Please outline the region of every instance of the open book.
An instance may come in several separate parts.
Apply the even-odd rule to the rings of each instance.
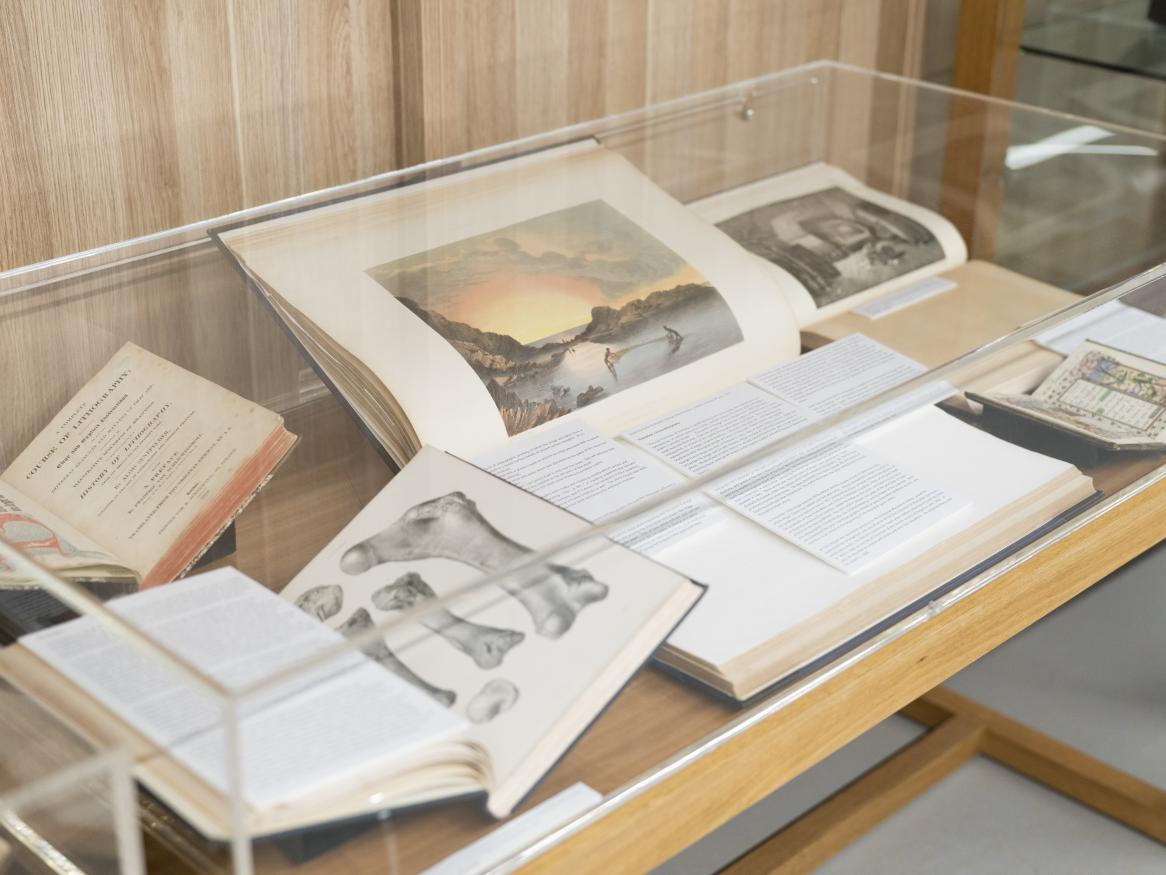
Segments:
[[[930,211],[864,186],[837,168],[817,164],[684,206],[661,190],[627,160],[589,140],[405,187],[215,233],[219,240],[389,457],[400,466],[425,443],[468,457],[501,446],[510,437],[562,418],[576,418],[610,434],[798,355],[805,327],[817,344],[857,329],[844,318],[879,305],[865,320],[873,337],[897,347],[886,334],[907,311],[924,310],[936,322],[936,302],[975,294],[978,318],[954,320],[962,333],[954,350],[942,324],[935,356],[903,349],[932,366],[1065,303],[1067,294],[987,264],[966,263],[966,247],[951,223]]]
[[[65,406],[0,476],[0,535],[56,574],[92,585],[97,593],[110,594],[167,583],[187,571],[236,517],[294,445],[296,438],[285,429],[281,417],[128,342]],[[0,588],[27,588],[34,585],[0,561]]]
[[[988,410],[1020,418],[1075,437],[1108,450],[1166,450],[1166,364],[1091,341],[1084,341],[1030,394],[987,394],[969,393],[969,398],[984,405]]]
[[[402,463],[425,442],[472,461],[590,519],[601,519],[923,370],[894,358],[895,342],[838,344],[828,359],[800,357],[803,325],[830,341],[835,320],[859,318],[846,310],[901,297],[888,314],[861,318],[878,327],[960,292],[941,290],[916,304],[912,284],[964,261],[966,250],[951,225],[937,215],[866,188],[836,169],[817,165],[686,207],[661,190],[624,158],[588,141],[219,233],[220,240],[390,457]],[[1092,494],[1091,482],[1071,467],[1018,449],[930,408],[812,461],[844,490],[877,474],[893,485],[872,498],[871,536],[815,540],[762,485],[782,482],[780,475],[689,501],[619,537],[711,589],[669,644],[674,661],[737,697],[746,697],[987,558]],[[594,457],[602,471],[575,491],[555,488],[555,478],[530,478],[522,458],[570,459]],[[1002,329],[977,320],[963,350],[1036,314],[1013,306]],[[824,495],[798,493],[825,528],[836,524]],[[989,274],[981,292],[999,286],[1010,299],[1025,300],[984,266]],[[1041,288],[1033,306],[1043,313],[1051,304]],[[897,379],[852,382],[849,377],[879,374]],[[872,523],[889,513],[898,521],[889,529]],[[590,507],[573,504],[576,493],[589,495]],[[839,337],[856,329],[837,322]],[[556,479],[576,477],[569,465]]]
[[[442,799],[485,794],[487,809],[497,817],[509,812],[589,725],[700,596],[702,587],[620,546],[594,544],[554,565],[536,565],[487,587],[465,587],[484,568],[500,567],[579,531],[583,521],[439,451],[426,448],[278,597],[230,568],[110,602],[110,607],[228,689],[237,690],[300,665],[291,678],[238,701],[243,793],[249,833],[271,835]],[[0,664],[19,687],[39,689],[48,706],[73,723],[129,744],[144,784],[212,839],[229,836],[229,762],[220,704],[162,668],[88,616],[29,636],[0,655]],[[344,636],[361,635],[359,649],[335,653]],[[426,612],[425,602],[461,589],[466,592]],[[373,626],[400,617],[383,635]]]

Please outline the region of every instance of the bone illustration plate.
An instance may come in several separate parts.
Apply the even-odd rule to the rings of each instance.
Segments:
[[[490,811],[507,811],[562,754],[699,597],[700,589],[672,571],[595,535],[570,551],[540,562],[539,552],[589,530],[586,522],[454,457],[427,447],[289,584],[282,594],[313,616],[349,635],[363,632],[361,651],[467,719],[473,740],[488,752],[496,785],[490,791]],[[367,637],[374,625],[383,634]]]

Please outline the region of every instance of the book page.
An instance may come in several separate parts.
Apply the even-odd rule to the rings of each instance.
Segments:
[[[241,699],[240,733],[243,791],[248,804],[260,810],[306,797],[311,792],[413,757],[420,748],[454,738],[465,729],[465,722],[356,652],[348,651],[253,697]],[[109,608],[154,637],[180,658],[229,689],[240,689],[335,646],[341,637],[234,569],[223,569],[109,602]],[[21,638],[21,643],[222,792],[228,792],[230,767],[222,701],[169,670],[95,618],[85,617]]]
[[[622,435],[625,439],[669,464],[689,477],[699,477],[801,428],[818,418],[812,411],[795,403],[777,398],[748,384],[741,383],[632,429]]]
[[[510,437],[562,418],[580,419],[609,436],[644,418],[727,385],[799,351],[795,318],[760,264],[721,232],[698,219],[625,160],[589,141],[222,233],[219,238],[254,276],[371,370],[399,402],[422,441],[469,459],[498,448]]]
[[[760,259],[793,308],[802,326],[830,317],[894,289],[962,264],[967,258],[966,245],[953,225],[939,214],[867,186],[835,166],[817,163],[706,198],[688,205],[698,215],[717,226]]]
[[[0,539],[22,551],[48,570],[69,576],[69,572],[85,571],[87,576],[102,578],[125,575],[129,572],[108,552],[4,482],[0,479]],[[0,588],[10,585],[27,585],[29,581],[9,567],[0,556]]]
[[[915,539],[969,508],[969,501],[854,443],[828,440],[811,442],[813,448],[781,453],[716,482],[709,491],[735,510],[847,574],[853,574],[900,551]]]
[[[1160,362],[1166,362],[1166,318],[1119,300],[1114,300],[1101,305],[1079,316],[1038,335],[1035,341],[1068,357],[1083,343],[1090,341]]]
[[[1166,431],[1166,365],[1092,342],[1085,342],[1050,375],[1041,384],[1031,396],[1004,396],[1000,398],[1030,413],[1051,418],[1102,438],[1119,442],[1159,442]]]
[[[472,460],[477,466],[592,523],[601,522],[676,487],[683,479],[660,465],[655,460],[595,431],[584,423],[559,425],[514,439],[505,448]],[[625,523],[609,533],[614,540],[647,556],[696,530],[717,524],[722,515],[714,504],[700,495],[686,495]]]
[[[969,511],[949,518],[897,551],[850,575],[744,518],[732,513],[728,524],[706,534],[699,533],[663,552],[658,560],[709,585],[706,595],[668,641],[682,651],[717,666],[770,640],[827,609],[859,588],[971,526],[990,517],[1071,469],[1072,465],[1016,447],[964,423],[934,407],[925,407],[852,439],[865,452],[888,460],[913,476],[972,502]]]
[[[560,756],[661,641],[679,617],[673,614],[666,627],[652,631],[666,605],[692,585],[675,573],[601,538],[586,541],[570,553],[477,588],[472,582],[585,530],[586,522],[439,450],[425,447],[281,593],[334,628],[349,632],[390,621],[406,610],[435,605],[391,626],[367,653],[389,670],[399,674],[472,724],[471,738],[487,750],[496,775],[489,805],[493,814],[505,813]]]
[[[129,342],[65,406],[4,472],[3,479],[112,553],[123,564],[144,575],[279,426],[280,417]]]
[[[924,365],[860,333],[856,333],[832,342],[798,358],[751,377],[750,382],[777,396],[807,408],[819,417],[825,417],[842,411],[923,373],[928,369]]]

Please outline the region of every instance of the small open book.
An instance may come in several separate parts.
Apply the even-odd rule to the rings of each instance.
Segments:
[[[1080,439],[1107,450],[1166,450],[1166,364],[1091,341],[1084,341],[1030,394],[968,393],[969,399],[981,403],[989,411],[1019,418]]]
[[[489,813],[506,815],[559,759],[701,596],[702,588],[648,559],[597,537],[551,563],[534,563],[481,587],[471,583],[586,529],[585,522],[442,452],[425,448],[285,590],[282,599],[230,568],[112,601],[109,607],[230,690],[240,690],[299,665],[298,673],[238,702],[242,758],[241,785],[251,835],[272,835],[444,799],[483,794]],[[26,637],[0,654],[6,676],[84,731],[127,741],[137,760],[136,774],[152,791],[209,838],[229,835],[229,768],[221,705],[169,673],[94,618],[82,618]],[[343,636],[356,636],[361,652],[342,648]],[[398,619],[381,634],[373,627]]]
[[[64,407],[0,476],[0,536],[58,575],[90,584],[97,593],[108,594],[167,583],[186,572],[248,503],[297,441],[284,427],[282,417],[128,342]],[[0,588],[28,588],[34,584],[0,561]]]

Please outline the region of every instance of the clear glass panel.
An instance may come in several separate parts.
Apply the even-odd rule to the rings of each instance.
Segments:
[[[0,747],[0,858],[10,871],[47,872],[135,873],[144,871],[141,842],[126,751],[115,747],[103,749],[88,743],[34,701],[6,682],[0,682],[0,729],[4,742]]]
[[[494,814],[551,804],[477,861],[516,862],[624,804],[907,635],[926,635],[933,619],[1160,478],[1159,452],[1105,453],[975,399],[1033,393],[1084,338],[1160,360],[1161,238],[1153,229],[1162,207],[1162,139],[836,65],[822,64],[514,143],[0,277],[0,361],[11,378],[1,387],[0,466],[5,468],[126,340],[280,414],[299,444],[200,569],[234,567],[348,634],[328,644],[253,662],[224,682],[172,638],[78,586],[29,567],[26,574],[71,611],[89,615],[217,705],[222,722],[198,727],[229,763],[225,790],[209,800],[202,820],[142,797],[151,847],[202,869],[421,871],[497,828],[480,797],[435,801],[489,783]],[[888,381],[777,426],[772,421],[731,452],[693,461],[593,527],[522,494],[513,520],[468,489],[429,517],[412,511],[456,494],[450,469],[478,485],[486,475],[449,456],[396,475],[386,456],[401,460],[424,443],[481,461],[548,411],[582,410],[601,397],[619,415],[590,422],[635,460],[666,452],[650,437],[613,440],[671,409],[740,387],[767,367],[860,333],[920,362],[905,382]],[[742,497],[778,473],[851,464],[850,447],[890,454],[919,432],[930,440],[913,461],[951,487],[951,503],[980,514],[971,536],[889,578],[822,574],[838,595],[862,579],[869,609],[833,623],[804,624],[776,654],[757,650],[768,638],[832,612],[826,584],[799,603],[800,617],[775,600],[729,623],[724,593],[781,584],[826,561],[759,547],[765,508]],[[620,334],[619,312],[588,296],[550,246],[556,213],[587,206],[592,259],[633,244],[671,267],[645,293],[700,285],[674,255],[689,251],[697,214],[714,223],[716,204],[763,190],[773,177],[821,164],[848,190],[840,216],[799,218],[802,238],[774,259],[819,292],[778,305],[768,269],[719,236],[700,262],[744,342],[708,341],[702,321],[668,309],[649,335]],[[425,697],[482,729],[501,714],[553,716],[518,754],[496,741],[488,779],[478,755],[459,748],[438,789],[409,786],[398,766],[355,759],[377,702],[327,698],[352,688],[356,649],[400,676],[405,665]],[[557,281],[573,308],[538,310],[537,288],[495,306],[484,280],[454,308],[411,311],[429,326],[469,325],[450,345],[414,345],[417,325],[380,319],[389,286],[440,272],[439,257],[420,267],[410,257],[486,237],[485,256],[514,259],[501,228]],[[901,285],[899,305],[865,315],[837,297],[839,264],[856,254],[894,274],[922,241],[910,216],[887,214],[888,195],[931,212],[951,243],[941,285]],[[708,591],[653,663],[647,657],[679,616],[682,596],[641,574],[621,575],[631,528],[659,529],[662,512],[694,523],[686,538],[652,548],[656,563],[708,584]],[[247,265],[264,290],[245,281],[224,246],[274,227],[288,229],[283,258]],[[362,715],[310,750],[294,747],[311,722],[287,717],[312,697],[349,703],[320,719]],[[1011,502],[992,496],[971,470],[985,459],[1014,459],[1015,446],[1033,446],[1046,458],[1017,467]],[[311,815],[270,774],[308,779],[337,760],[360,772],[351,781],[311,792]],[[0,613],[10,636],[58,623],[68,610],[9,599]],[[642,347],[699,367],[664,367],[669,393],[647,391],[633,363]],[[302,254],[321,251],[317,217],[345,217],[328,272],[312,273]],[[475,362],[493,374],[494,396],[475,377],[452,394],[448,374]],[[550,163],[561,156],[607,162],[594,180]],[[367,298],[343,299],[348,256],[358,259]],[[691,643],[702,623],[722,631],[717,657]],[[393,422],[377,381],[410,413],[412,431]],[[431,530],[457,512],[462,528],[435,547]],[[714,375],[698,363],[725,350],[740,361]],[[506,320],[525,321],[521,337],[482,339]],[[344,327],[328,344],[306,328],[305,307],[323,328]],[[948,444],[984,450],[944,468]],[[540,655],[522,689],[506,673]],[[535,345],[541,351],[516,372],[505,360]],[[888,408],[916,424],[900,433],[885,425]],[[733,530],[697,525],[709,505]],[[297,305],[271,291],[310,285]],[[277,744],[254,727],[288,722]],[[369,350],[363,371],[337,350]],[[472,571],[447,576],[438,565],[451,557]],[[578,690],[573,709],[553,696],[554,688]],[[343,246],[376,237],[376,251],[355,253]],[[546,380],[548,361],[576,382]],[[1039,496],[1019,483],[1043,470]],[[619,263],[603,281],[618,286]],[[204,238],[213,226],[224,248]]]

